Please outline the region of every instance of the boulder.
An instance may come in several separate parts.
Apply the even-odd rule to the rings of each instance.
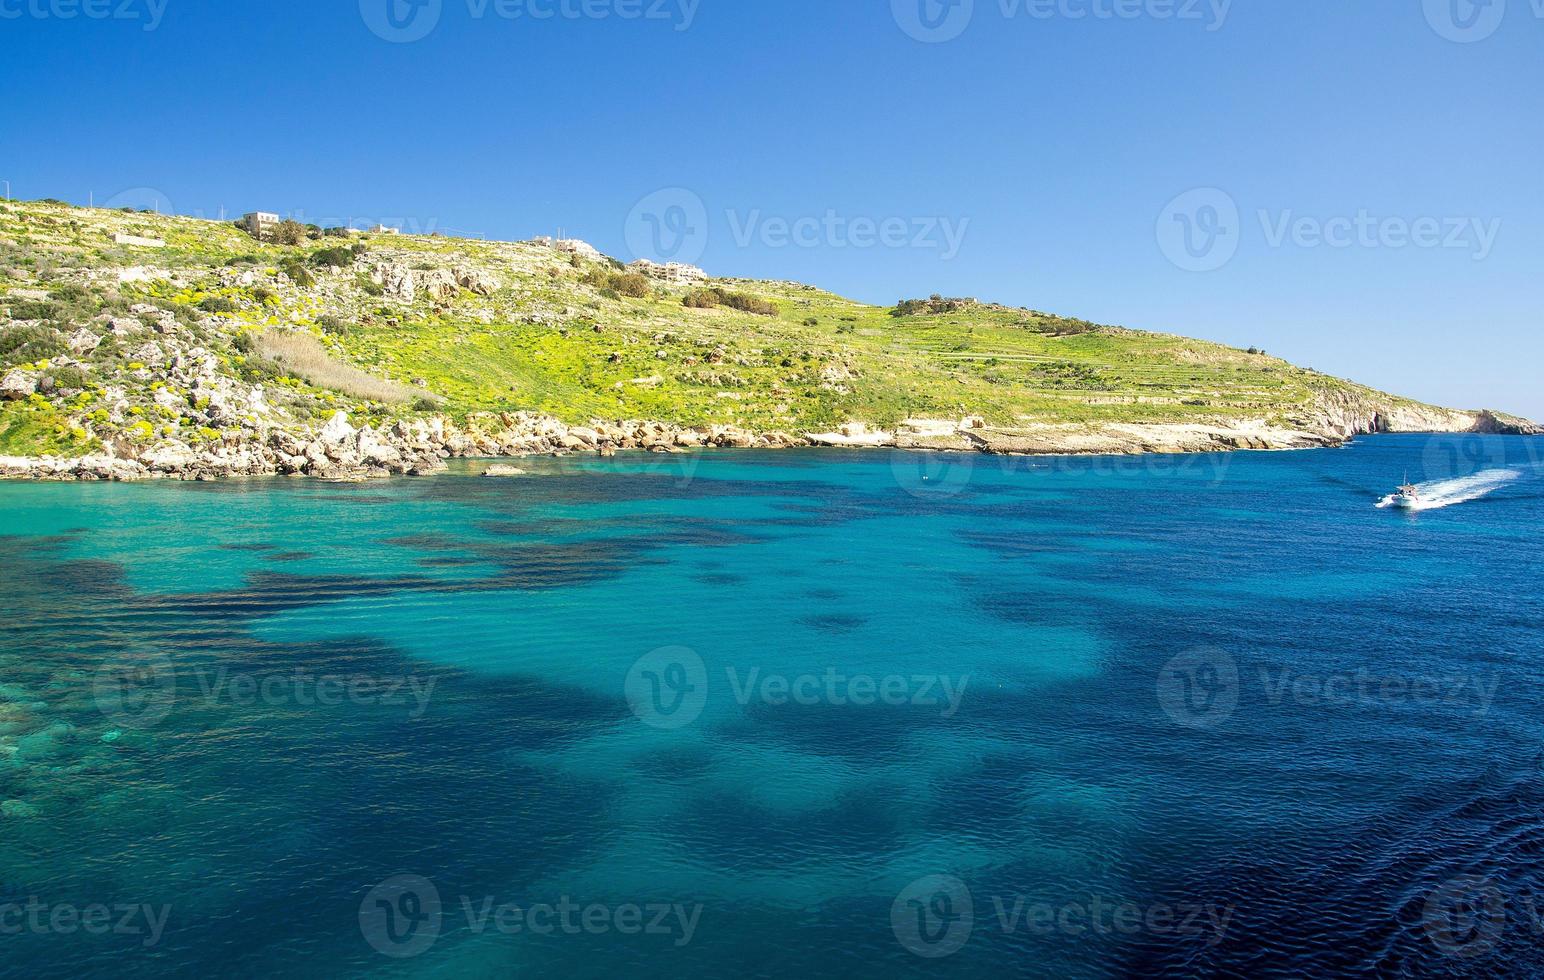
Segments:
[[[458,268],[453,273],[456,283],[460,286],[478,295],[485,296],[491,296],[499,287],[498,281],[491,276],[479,270],[467,268]]]
[[[458,284],[455,277],[448,270],[437,269],[417,272],[413,277],[413,285],[432,299],[441,300],[452,298],[457,292]]]
[[[524,470],[512,465],[502,464],[494,464],[487,468],[482,475],[485,477],[493,477],[498,478],[519,476],[525,474]]]
[[[320,432],[318,438],[321,443],[326,446],[340,446],[352,439],[355,435],[355,430],[348,422],[347,412],[337,411]]]
[[[28,398],[38,390],[39,373],[15,369],[0,377],[0,399],[9,400],[19,400]]]
[[[81,328],[74,332],[66,339],[71,351],[80,355],[88,354],[96,349],[101,344],[101,339],[89,329]]]

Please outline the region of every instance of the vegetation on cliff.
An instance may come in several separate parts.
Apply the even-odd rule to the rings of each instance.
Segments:
[[[736,425],[753,431],[825,432],[852,420],[889,428],[907,419],[981,416],[988,426],[1154,424],[1230,425],[1248,420],[1292,429],[1336,399],[1395,413],[1425,407],[1303,369],[1267,355],[1181,337],[1098,325],[1042,312],[938,296],[875,308],[797,283],[672,277],[544,244],[333,232],[324,238],[260,242],[228,223],[33,202],[0,204],[0,454],[80,453],[105,446],[124,453],[171,438],[186,444],[234,444],[273,427],[316,427],[341,409],[357,422],[376,424],[433,413],[459,418],[480,412],[532,411],[576,425],[595,419],[650,419],[691,426]]]

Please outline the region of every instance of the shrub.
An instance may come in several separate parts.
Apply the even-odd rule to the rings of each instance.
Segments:
[[[350,325],[339,317],[332,315],[323,315],[317,319],[317,325],[325,334],[337,336],[343,335],[349,332]]]
[[[253,335],[249,332],[245,331],[241,331],[236,334],[232,341],[232,348],[242,355],[249,355],[255,352],[257,346]]]
[[[613,276],[611,286],[623,295],[635,298],[644,298],[651,294],[651,285],[649,279],[641,274],[632,273]]]
[[[778,306],[765,298],[746,294],[728,292],[723,290],[715,290],[721,303],[726,306],[738,310],[759,315],[772,316],[777,316],[779,312]]]
[[[920,299],[901,300],[891,312],[892,316],[899,317],[928,314],[933,315],[957,312],[974,304],[975,300],[964,298],[945,298],[938,294],[934,294],[926,300]]]
[[[56,389],[70,389],[75,390],[84,389],[89,382],[87,374],[81,369],[72,365],[54,369],[48,375]]]
[[[10,363],[24,363],[52,358],[68,353],[69,347],[63,335],[53,328],[44,324],[13,326],[0,334],[0,357]]]
[[[309,288],[315,284],[315,278],[300,260],[293,258],[287,258],[280,265],[281,271],[297,285],[303,288]]]
[[[600,294],[603,298],[614,301],[620,301],[622,297],[618,291],[608,286],[600,289]]]
[[[251,292],[254,299],[259,303],[266,304],[270,301],[277,299],[277,294],[272,290],[266,287],[259,286],[252,288]]]
[[[813,316],[807,318],[803,321],[803,325],[808,326],[818,326],[820,322],[818,318]]]
[[[238,304],[230,298],[221,296],[211,296],[206,298],[199,303],[199,308],[210,313],[232,313],[238,309]]]
[[[323,230],[323,235],[327,237],[334,237],[347,238],[351,235],[349,229],[345,227],[330,227]]]
[[[292,219],[285,219],[276,226],[272,234],[274,242],[281,245],[296,246],[303,244],[307,237],[307,230],[305,226]]]
[[[650,295],[651,285],[648,278],[638,273],[625,273],[609,272],[602,268],[596,268],[583,277],[582,282],[602,291],[603,296],[607,290],[621,295],[641,299]]]
[[[689,292],[683,299],[683,305],[689,308],[709,309],[717,307],[719,302],[717,292],[709,289],[697,289]]]
[[[314,265],[341,268],[352,264],[356,256],[355,250],[347,246],[336,246],[313,252],[309,259]]]
[[[8,303],[11,319],[16,320],[49,320],[55,317],[57,309],[56,305],[50,301],[18,300],[13,300]]]

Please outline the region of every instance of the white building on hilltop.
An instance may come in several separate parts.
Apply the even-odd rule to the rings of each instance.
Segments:
[[[259,211],[246,214],[243,218],[243,223],[246,229],[254,238],[263,239],[269,236],[277,227],[280,222],[280,218],[277,214]]]

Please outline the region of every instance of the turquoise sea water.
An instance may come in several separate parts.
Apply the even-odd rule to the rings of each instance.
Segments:
[[[1399,436],[1324,452],[1071,460],[809,452],[522,461],[526,477],[482,480],[469,463],[442,477],[357,485],[283,481],[194,485],[0,485],[0,972],[31,976],[1084,976],[1293,973],[1537,975],[1544,967],[1531,897],[1544,847],[1544,475],[1536,443],[1510,438]],[[1374,506],[1408,472],[1450,505],[1410,515]]]

